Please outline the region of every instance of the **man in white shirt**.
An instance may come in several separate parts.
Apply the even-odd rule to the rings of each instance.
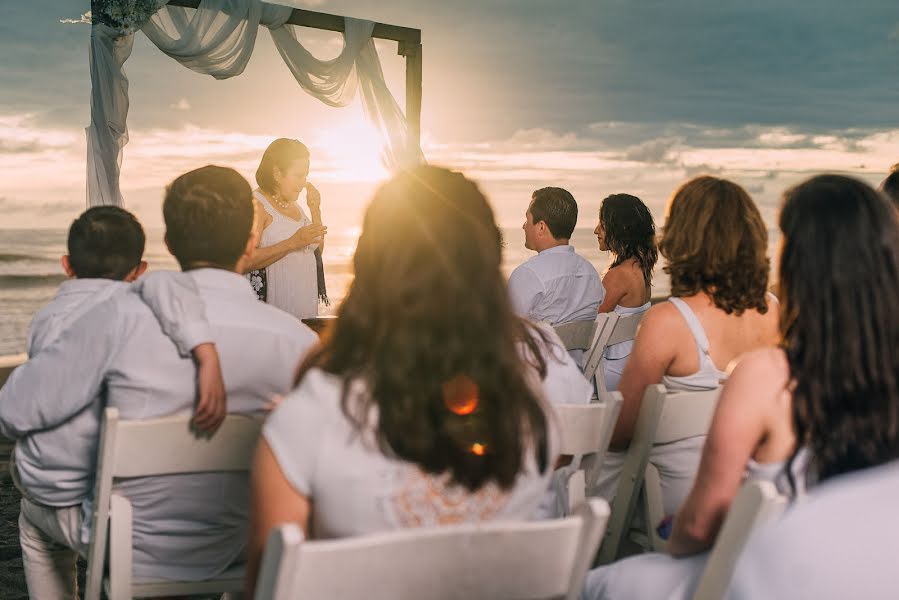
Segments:
[[[739,558],[727,598],[731,600],[772,599],[844,600],[850,598],[863,598],[867,600],[886,600],[898,597],[896,575],[899,565],[895,544],[899,534],[899,520],[896,516],[896,499],[899,495],[899,463],[894,462],[834,478],[814,489],[807,498],[788,508],[783,518],[766,526],[754,535]]]
[[[258,300],[240,270],[257,243],[251,232],[253,213],[251,189],[245,179],[232,169],[209,166],[182,175],[168,187],[163,208],[167,246],[197,286],[220,357],[231,412],[256,412],[267,406],[274,394],[283,394],[291,388],[293,372],[302,355],[318,340],[314,333],[294,318]],[[108,406],[117,406],[123,419],[153,418],[190,411],[195,394],[196,370],[192,360],[184,357],[138,294],[113,295],[69,327],[55,344],[17,369],[0,391],[0,433],[15,438],[62,424],[85,409],[102,389]],[[120,482],[115,488],[130,499],[134,512],[133,544],[134,578],[200,580],[217,575],[242,556],[248,501],[246,476],[222,473],[208,473],[132,479]],[[82,515],[68,514],[44,531],[58,543],[85,552],[87,541],[80,536]],[[39,506],[38,520],[48,507]],[[198,323],[185,323],[187,331]],[[161,446],[147,451],[166,451]]]
[[[514,269],[508,283],[511,301],[517,313],[535,322],[543,321],[553,325],[574,321],[594,319],[605,294],[599,275],[591,263],[576,253],[569,241],[577,221],[578,208],[573,196],[562,188],[548,187],[534,191],[523,228],[525,233],[525,247],[539,253]]]

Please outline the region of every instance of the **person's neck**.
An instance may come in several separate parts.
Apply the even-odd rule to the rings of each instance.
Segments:
[[[259,188],[260,191],[271,204],[276,205],[281,205],[286,204],[288,205],[297,201],[299,194],[295,195],[293,198],[289,198],[283,195],[279,194],[273,194],[261,188]]]
[[[228,272],[237,273],[236,265],[230,267],[210,262],[202,261],[197,261],[186,264],[182,264],[181,268],[183,272],[188,272],[194,270],[209,268],[210,269],[216,269]]]
[[[552,239],[549,241],[544,243],[537,249],[538,253],[542,252],[549,249],[561,246],[565,246],[569,245],[569,239]]]

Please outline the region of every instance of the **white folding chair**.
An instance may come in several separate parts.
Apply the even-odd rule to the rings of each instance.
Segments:
[[[631,442],[628,448],[612,507],[612,514],[598,558],[599,565],[610,563],[618,557],[622,541],[632,520],[640,495],[641,485],[644,489],[646,524],[652,546],[662,543],[654,527],[664,517],[661,499],[661,489],[658,477],[653,481],[645,481],[650,451],[654,445],[670,443],[691,437],[707,434],[721,388],[704,391],[667,393],[664,385],[656,384],[647,387],[642,400],[640,411]],[[651,480],[654,471],[649,471]]]
[[[250,471],[263,419],[253,416],[229,415],[211,439],[199,439],[190,432],[190,415],[147,420],[123,421],[118,418],[118,408],[106,408],[100,442],[94,509],[88,557],[88,567],[85,600],[99,600],[101,584],[110,600],[129,600],[133,597],[150,597],[229,592],[237,592],[243,589],[243,569],[231,569],[216,579],[197,582],[157,581],[132,583],[132,512],[129,500],[111,489],[116,478],[151,476],[216,471]],[[108,561],[109,575],[104,578],[104,567]]]
[[[730,508],[707,561],[693,596],[693,600],[719,600],[724,597],[738,559],[753,530],[767,521],[777,518],[787,505],[787,499],[778,493],[773,483],[766,481],[745,482]]]
[[[544,521],[499,521],[404,530],[344,539],[306,542],[300,528],[295,525],[281,526],[270,535],[261,565],[255,600],[346,600],[362,598],[369,600],[445,600],[578,598],[588,569],[609,515],[608,505],[602,499],[590,499],[574,516]]]
[[[633,340],[635,337],[644,313],[621,315],[614,313],[601,313],[597,321],[597,334],[594,339],[594,343],[589,352],[585,355],[584,364],[584,372],[587,379],[593,378],[596,382],[598,399],[602,399],[608,396],[608,391],[605,384],[604,357],[606,349],[612,345]],[[606,316],[601,330],[599,328],[599,320]]]
[[[599,475],[622,400],[620,393],[613,391],[607,402],[593,403],[587,405],[559,404],[552,406],[560,429],[561,442],[560,454],[573,456],[571,468],[574,471],[567,482],[569,513],[585,501],[586,489],[592,489]]]
[[[567,351],[578,350],[588,351],[592,346],[600,319],[567,322],[559,325],[553,325],[553,329],[559,337]]]
[[[22,354],[0,356],[0,388],[3,385],[15,369],[28,360],[27,354],[21,353]]]

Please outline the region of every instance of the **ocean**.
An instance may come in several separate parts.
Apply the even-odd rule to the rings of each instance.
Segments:
[[[66,251],[66,229],[0,229],[0,356],[24,352],[28,327],[34,313],[50,300],[65,277],[59,259]],[[358,227],[329,231],[324,256],[327,287],[332,303],[330,307],[320,306],[320,314],[332,314],[345,295],[352,280],[352,258],[359,232]],[[147,244],[144,257],[149,263],[149,270],[178,269],[177,263],[164,247],[162,230],[147,229]],[[590,228],[578,228],[571,240],[578,252],[591,261],[601,274],[609,264],[609,253],[599,251],[596,239]],[[521,228],[503,228],[505,242],[503,270],[507,276],[514,267],[534,254],[523,247],[524,234]],[[653,294],[658,295],[667,294],[667,279],[658,265],[654,279]]]

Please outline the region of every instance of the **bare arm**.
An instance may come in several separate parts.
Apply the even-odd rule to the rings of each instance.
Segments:
[[[603,302],[598,309],[598,313],[608,313],[613,311],[615,307],[621,302],[627,291],[625,277],[616,267],[607,272],[602,281],[605,292],[605,296]]]
[[[254,598],[255,587],[259,572],[262,556],[268,537],[275,528],[285,523],[298,523],[308,537],[311,506],[310,500],[298,492],[286,479],[267,441],[262,438],[257,449],[252,472],[251,491],[251,507],[246,581],[244,598]]]
[[[670,314],[665,314],[675,308],[661,304],[649,309],[641,322],[632,352],[623,372],[619,388],[623,398],[622,408],[611,439],[611,447],[615,449],[625,449],[630,443],[639,413],[644,392],[649,385],[660,383],[676,355],[676,341],[670,334]]]
[[[684,556],[698,553],[712,546],[729,509],[742,483],[747,462],[768,432],[773,404],[785,390],[786,378],[783,372],[778,374],[776,365],[771,358],[771,353],[776,351],[766,349],[746,356],[738,365],[724,387],[715,412],[704,448],[699,469],[691,491],[674,519],[672,535],[666,548],[673,556]]]

